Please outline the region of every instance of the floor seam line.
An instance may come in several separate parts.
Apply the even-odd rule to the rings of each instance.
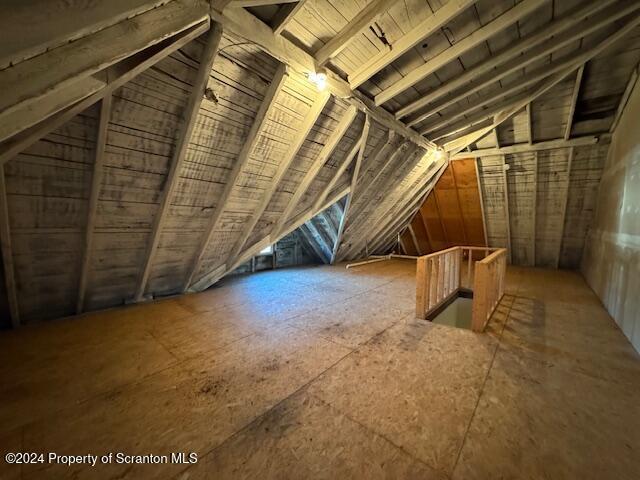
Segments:
[[[458,451],[450,477],[453,478],[456,469],[459,463],[460,458],[466,442],[471,425],[474,419],[487,382],[495,361],[499,349],[506,324],[508,323],[512,308],[520,288],[516,288],[516,291],[513,295],[514,299],[508,309],[503,327],[498,338],[497,343],[484,379],[480,388],[479,394],[471,416],[464,433],[461,445]]]
[[[262,413],[253,418],[248,422],[223,440],[217,445],[206,452],[202,456],[203,459],[223,446],[232,439],[248,428],[253,423],[265,417],[273,411],[283,403],[302,391],[321,376],[344,360],[357,351],[355,350],[349,352],[308,381],[288,395],[275,403],[275,404]],[[188,466],[183,470],[177,473],[173,478],[178,478],[192,466]]]
[[[382,433],[378,432],[372,428],[369,427],[334,405],[315,394],[310,392],[309,395],[331,408],[341,415],[365,429],[368,432],[383,439],[393,446],[407,455],[414,460],[437,472],[444,474],[448,478],[452,478],[447,473],[447,472],[432,465],[413,454],[400,445],[397,444]]]

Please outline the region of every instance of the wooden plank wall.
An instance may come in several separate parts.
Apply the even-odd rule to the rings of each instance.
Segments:
[[[413,233],[408,228],[402,232],[401,237],[407,253],[411,255],[423,255],[457,245],[466,245],[481,246],[485,245],[481,205],[474,159],[453,161],[449,164],[431,192],[409,224]]]

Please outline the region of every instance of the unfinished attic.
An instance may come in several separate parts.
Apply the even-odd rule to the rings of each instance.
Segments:
[[[1,479],[473,479],[640,479],[640,0],[4,0],[0,5],[0,438]]]

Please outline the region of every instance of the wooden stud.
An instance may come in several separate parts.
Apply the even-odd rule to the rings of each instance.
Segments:
[[[144,259],[143,268],[134,297],[135,301],[141,301],[145,293],[149,277],[160,239],[161,232],[166,220],[175,189],[178,183],[180,173],[195,126],[200,107],[222,36],[222,27],[216,22],[208,33],[201,60],[187,106],[182,114],[183,120],[178,131],[175,149],[173,153],[171,162],[156,214],[155,214]]]
[[[411,71],[401,79],[391,85],[375,96],[375,105],[381,105],[417,83],[443,66],[459,57],[471,49],[512,25],[544,4],[547,0],[523,0],[484,26],[478,29],[420,66]]]
[[[17,289],[15,277],[15,268],[13,260],[13,254],[10,229],[10,223],[8,207],[8,202],[4,170],[4,166],[0,164],[0,242],[2,254],[5,283],[9,305],[12,328],[17,328],[20,324],[19,304],[17,294]]]
[[[585,66],[585,64],[583,64],[578,68],[577,72],[571,100],[570,109],[568,115],[566,127],[564,135],[564,140],[569,140],[573,124],[574,116],[581,85]]]
[[[409,232],[412,239],[412,242],[418,255],[421,255],[420,247],[415,233],[411,225],[411,223],[410,222],[407,228]]]
[[[277,235],[286,223],[291,215],[299,205],[304,195],[326,162],[330,157],[348,129],[357,114],[357,110],[354,106],[350,106],[345,113],[335,129],[331,134],[315,160],[308,170],[289,201],[279,220],[274,227],[273,231],[273,235]]]
[[[194,276],[200,268],[208,246],[227,206],[238,178],[250,159],[250,155],[258,141],[260,133],[264,127],[268,114],[284,84],[287,77],[287,67],[281,63],[277,69],[269,87],[264,97],[250,130],[227,181],[206,229],[195,259],[190,268],[182,290],[186,291],[192,282]]]
[[[227,264],[232,263],[241,252],[251,234],[259,220],[268,206],[275,193],[280,182],[298,153],[329,99],[331,95],[327,92],[323,92],[318,95],[308,112],[300,128],[296,131],[295,138],[280,161],[277,170],[268,187],[265,191],[259,205],[246,223],[239,238],[236,241],[226,262]]]
[[[616,110],[609,132],[612,133],[614,132],[618,124],[625,107],[636,84],[639,75],[640,65],[637,65],[635,69],[633,70],[620,101]]]
[[[533,121],[531,103],[530,101],[526,106],[527,126],[528,143],[530,147],[533,143]]]
[[[562,221],[561,223],[559,244],[555,264],[556,269],[559,267],[562,250],[563,241],[564,237],[564,230],[566,218],[566,213],[569,200],[569,190],[571,179],[570,179],[574,154],[574,148],[570,148],[569,151],[567,169],[567,181],[564,190],[563,194],[564,198],[561,214]]]
[[[482,185],[479,170],[478,164],[479,160],[475,159],[474,165],[475,167],[475,171],[477,182],[477,186],[478,190],[480,207],[481,211],[485,246],[488,246],[488,237],[486,219],[484,204],[482,189]]]
[[[537,189],[538,167],[538,153],[534,151],[534,179],[533,212],[531,241],[532,257],[532,266],[536,267],[536,243],[537,221]]]
[[[350,210],[350,207],[356,191],[361,166],[366,148],[370,127],[370,119],[367,114],[359,142],[360,147],[353,171],[350,190],[350,194],[348,195],[338,229],[337,238],[333,247],[330,264],[334,264],[336,259],[337,254],[341,244],[343,232],[347,221]]]
[[[502,176],[504,193],[505,211],[506,232],[507,240],[507,246],[509,258],[509,263],[512,263],[511,235],[510,223],[509,204],[508,186],[507,177],[507,167],[504,156],[502,156]]]
[[[97,208],[104,170],[104,155],[111,111],[112,99],[110,95],[101,100],[100,113],[94,163],[91,181],[88,209],[87,221],[85,229],[85,235],[83,247],[81,269],[76,306],[76,314],[82,313],[84,309],[84,304],[92,253],[94,228],[97,215]]]

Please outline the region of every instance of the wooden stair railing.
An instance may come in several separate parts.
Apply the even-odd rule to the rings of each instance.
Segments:
[[[427,318],[459,293],[460,289],[473,290],[473,305],[472,330],[482,332],[487,322],[504,293],[504,280],[506,269],[506,249],[500,248],[465,246],[457,246],[417,258],[416,305],[416,316],[423,319]],[[484,257],[474,262],[474,257]]]

